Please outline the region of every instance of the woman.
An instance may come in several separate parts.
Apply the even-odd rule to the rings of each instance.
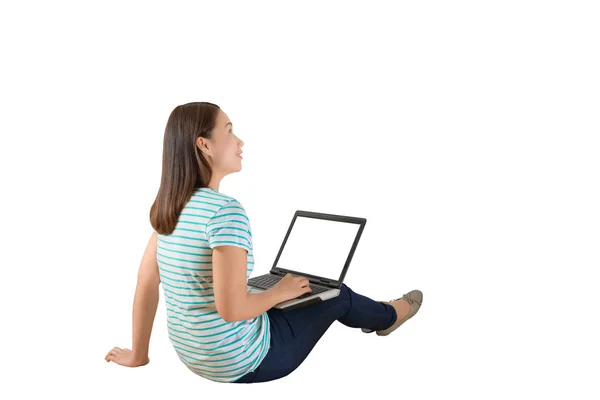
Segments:
[[[338,297],[290,311],[281,311],[272,306],[311,291],[308,279],[288,274],[271,289],[257,294],[247,292],[246,283],[254,267],[251,225],[244,208],[235,198],[219,192],[220,181],[227,175],[241,170],[243,141],[235,135],[229,118],[217,105],[205,102],[195,102],[176,107],[170,115],[165,130],[160,188],[150,211],[150,221],[155,231],[151,236],[141,262],[133,307],[133,337],[132,350],[115,347],[104,358],[130,368],[149,363],[148,351],[149,340],[159,298],[158,285],[162,283],[167,312],[169,338],[178,356],[188,369],[204,378],[219,382],[245,383],[270,381],[286,376],[299,366],[332,323],[336,320],[347,326],[385,336],[416,314],[422,302],[422,292],[415,290],[389,302],[376,301],[356,293],[343,283]]]

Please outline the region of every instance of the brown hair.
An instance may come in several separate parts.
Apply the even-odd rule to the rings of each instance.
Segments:
[[[150,222],[156,232],[162,234],[171,234],[174,230],[181,211],[196,189],[206,187],[210,181],[213,171],[205,157],[196,144],[197,138],[202,137],[211,139],[220,107],[214,104],[206,102],[193,102],[177,106],[171,113],[167,122],[164,135],[161,182],[156,198],[150,210]]]

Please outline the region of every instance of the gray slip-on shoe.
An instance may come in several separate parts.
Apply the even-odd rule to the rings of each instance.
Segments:
[[[402,299],[406,300],[410,304],[410,308],[409,312],[403,319],[398,321],[389,328],[385,330],[381,330],[377,331],[377,335],[382,336],[386,336],[396,329],[405,322],[416,314],[420,307],[422,303],[423,297],[423,293],[418,290],[414,290],[405,294],[400,298],[391,300],[388,304],[394,301]],[[374,331],[367,328],[360,328],[365,333],[370,333]]]
[[[392,326],[384,330],[379,330],[375,332],[379,336],[387,336],[405,322],[414,316],[420,308],[423,298],[423,293],[418,290],[414,290],[410,292],[403,295],[402,299],[406,300],[410,304],[410,309],[407,315],[402,319],[393,324]]]

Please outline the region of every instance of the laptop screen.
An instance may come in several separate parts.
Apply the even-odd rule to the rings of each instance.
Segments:
[[[289,236],[278,261],[276,267],[300,272],[334,280],[339,279],[361,224],[297,216]]]

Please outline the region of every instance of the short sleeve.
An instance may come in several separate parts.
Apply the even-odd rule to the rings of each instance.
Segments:
[[[218,246],[228,246],[226,245],[241,247],[245,249],[250,253],[252,246],[252,237],[249,219],[243,206],[236,200],[232,199],[222,206],[211,218],[206,225],[206,235],[209,246],[212,249]]]

